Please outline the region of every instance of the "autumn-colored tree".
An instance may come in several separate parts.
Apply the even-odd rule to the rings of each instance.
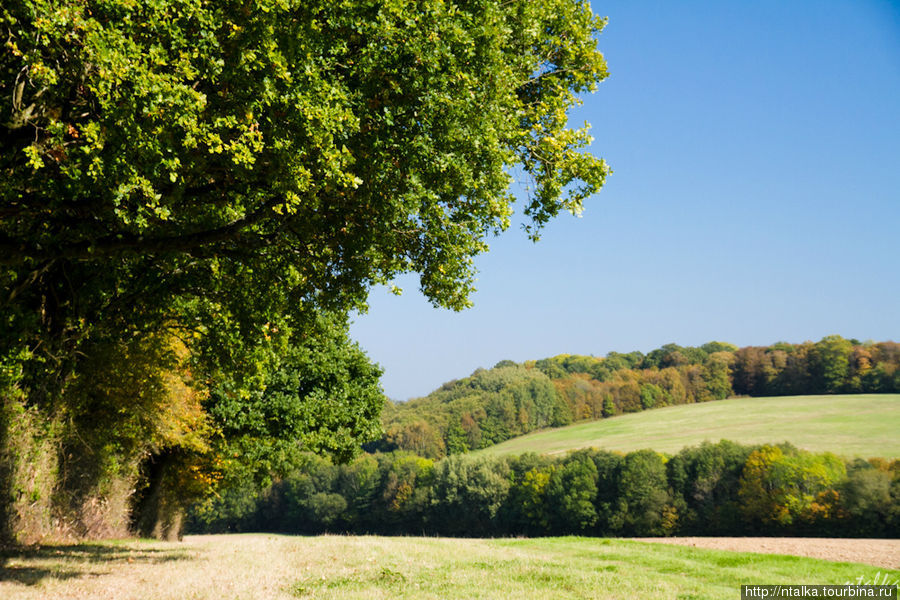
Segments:
[[[845,466],[837,457],[829,453],[818,455],[788,447],[786,451],[778,446],[763,446],[748,457],[742,474],[739,494],[743,513],[747,518],[758,522],[775,524],[785,527],[801,527],[821,519],[830,517],[836,506],[838,497],[834,488],[846,475]]]

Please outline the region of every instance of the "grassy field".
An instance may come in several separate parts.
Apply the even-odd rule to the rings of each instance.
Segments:
[[[250,535],[188,537],[182,544],[139,541],[97,543],[74,546],[46,547],[24,555],[8,556],[0,572],[0,597],[6,600],[86,598],[159,600],[168,599],[330,598],[551,599],[579,598],[710,599],[740,597],[740,584],[808,583],[837,584],[861,581],[896,582],[900,572],[864,565],[778,555],[739,553],[630,541],[587,538],[511,539],[504,540],[338,536],[302,537]]]
[[[661,408],[534,433],[516,438],[481,451],[492,454],[518,454],[528,451],[553,454],[584,447],[595,447],[619,451],[649,448],[672,454],[686,446],[696,445],[706,440],[714,442],[724,439],[746,444],[788,442],[811,451],[828,451],[847,456],[900,458],[900,395],[887,395],[860,395],[745,398]]]

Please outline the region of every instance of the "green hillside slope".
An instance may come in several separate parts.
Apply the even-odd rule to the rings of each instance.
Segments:
[[[669,407],[537,432],[515,438],[481,451],[490,454],[518,454],[530,451],[551,454],[587,447],[621,451],[649,448],[673,454],[685,446],[695,445],[707,440],[714,442],[724,439],[746,444],[788,441],[798,447],[814,451],[829,451],[846,456],[899,458],[900,454],[900,394],[856,395],[744,398]]]
[[[370,451],[407,450],[434,460],[452,454],[482,449],[549,427],[559,427],[657,408],[703,403],[735,396],[748,397],[853,394],[900,394],[900,344],[893,342],[861,342],[832,334],[815,343],[790,344],[782,341],[768,346],[739,347],[723,342],[710,342],[696,348],[667,344],[646,354],[635,350],[626,354],[611,352],[604,357],[564,354],[519,364],[505,359],[490,369],[477,369],[471,376],[448,382],[427,396],[402,403],[388,402],[382,414],[384,437],[366,448]]]

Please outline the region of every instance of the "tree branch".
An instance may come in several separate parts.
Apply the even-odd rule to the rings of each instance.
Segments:
[[[8,240],[0,241],[0,265],[15,266],[24,264],[28,261],[50,261],[61,258],[72,260],[89,260],[116,254],[131,253],[183,252],[229,240],[238,236],[246,229],[266,218],[271,208],[278,204],[279,200],[271,199],[243,218],[222,227],[180,235],[157,237],[147,237],[131,234],[115,234],[96,239],[77,242],[47,250],[31,247],[27,244]]]

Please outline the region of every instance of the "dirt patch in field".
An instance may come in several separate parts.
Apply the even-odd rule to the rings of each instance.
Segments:
[[[799,538],[753,537],[674,537],[670,538],[631,538],[637,541],[664,543],[711,549],[772,554],[784,554],[822,559],[841,562],[854,562],[894,569],[900,568],[900,540],[890,539]]]

